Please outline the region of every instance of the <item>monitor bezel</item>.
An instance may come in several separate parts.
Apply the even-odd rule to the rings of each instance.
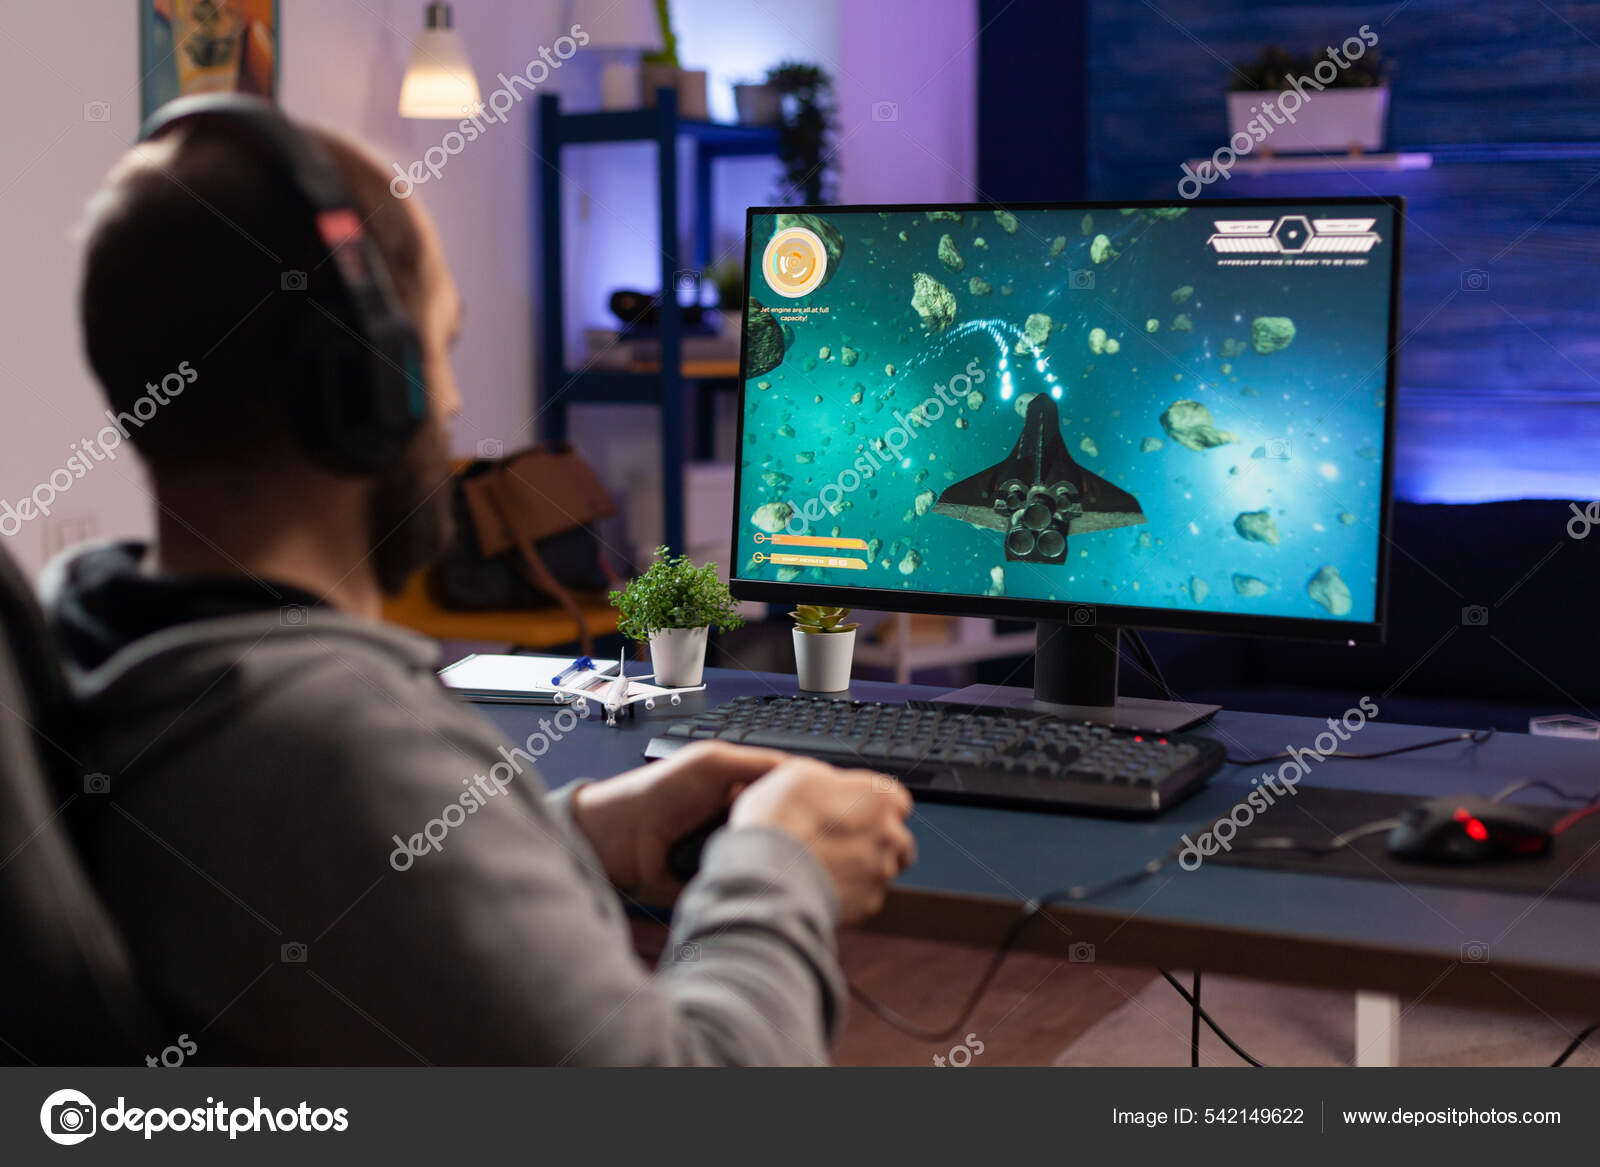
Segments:
[[[1147,199],[1000,203],[996,202],[755,206],[746,208],[744,270],[747,300],[751,286],[753,220],[759,214],[918,213],[936,209],[966,212],[1021,211],[1085,211],[1182,206],[1193,208],[1387,205],[1395,215],[1391,254],[1379,539],[1374,617],[1370,622],[1075,602],[808,583],[804,584],[741,578],[739,558],[746,393],[747,346],[741,304],[734,493],[732,501],[729,586],[736,599],[760,602],[838,604],[856,609],[1057,622],[1083,627],[1089,625],[1376,644],[1384,643],[1387,620],[1392,512],[1396,385],[1405,209],[1402,195],[1216,199],[1200,201]]]

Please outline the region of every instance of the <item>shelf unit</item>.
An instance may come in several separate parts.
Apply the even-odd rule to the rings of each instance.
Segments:
[[[683,509],[688,409],[706,415],[702,402],[688,400],[685,386],[737,382],[737,365],[724,362],[682,362],[682,317],[674,291],[676,273],[689,268],[701,272],[710,257],[713,225],[712,184],[714,164],[722,158],[777,155],[776,129],[680,119],[674,90],[661,89],[654,109],[562,114],[557,95],[541,96],[538,123],[539,141],[533,153],[541,216],[540,253],[536,258],[536,277],[542,290],[541,366],[543,390],[541,436],[552,441],[566,438],[569,408],[581,404],[655,405],[660,409],[663,527],[665,542],[675,552],[685,551]],[[563,297],[562,153],[570,147],[636,142],[654,142],[660,243],[660,364],[635,370],[568,368]],[[679,141],[692,143],[694,184],[693,224],[689,262],[679,253]]]

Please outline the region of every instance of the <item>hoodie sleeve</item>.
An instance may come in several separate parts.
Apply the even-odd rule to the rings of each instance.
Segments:
[[[160,938],[171,991],[207,1016],[224,1006],[215,1032],[238,1050],[239,1060],[303,1064],[823,1065],[845,994],[833,947],[839,905],[828,875],[799,842],[774,829],[723,830],[676,908],[670,947],[653,974],[636,956],[623,905],[559,796],[550,798],[529,763],[520,770],[503,758],[496,731],[428,684],[390,701],[374,701],[369,686],[331,674],[327,663],[301,672],[294,692],[240,706],[226,736],[233,742],[281,742],[270,770],[241,751],[227,796],[237,813],[225,817],[200,865],[284,936],[305,941],[301,961],[276,964],[230,1005],[250,976],[248,961],[231,977],[205,965],[242,923],[223,910],[216,927],[185,928]]]

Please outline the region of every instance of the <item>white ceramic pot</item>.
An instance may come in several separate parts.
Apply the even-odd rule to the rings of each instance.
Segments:
[[[1274,118],[1260,113],[1262,103],[1271,101],[1276,109],[1281,92],[1232,92],[1227,95],[1230,134],[1250,134],[1249,123],[1259,117],[1263,126],[1271,126],[1271,132],[1253,148],[1255,155],[1267,150],[1278,153],[1345,151],[1355,148],[1372,153],[1383,150],[1385,142],[1385,124],[1389,94],[1388,87],[1328,89],[1319,92],[1308,86],[1291,123],[1283,116],[1283,124],[1275,124]]]
[[[693,687],[702,683],[708,635],[708,627],[702,626],[696,628],[662,630],[653,635],[649,640],[651,661],[656,683],[667,688]]]
[[[797,628],[793,632],[795,648],[799,690],[811,692],[839,692],[849,688],[856,629],[841,633],[806,633]]]
[[[743,125],[768,126],[777,124],[781,118],[781,94],[775,86],[763,84],[735,84],[733,88],[738,121]]]

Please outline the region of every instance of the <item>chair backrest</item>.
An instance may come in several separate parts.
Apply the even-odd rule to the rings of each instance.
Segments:
[[[59,658],[28,583],[4,550],[0,548],[0,938],[0,1063],[59,1065],[134,1064],[161,1047],[154,1012],[138,986],[128,950],[81,863],[63,823],[68,802],[83,795],[87,774]]]

